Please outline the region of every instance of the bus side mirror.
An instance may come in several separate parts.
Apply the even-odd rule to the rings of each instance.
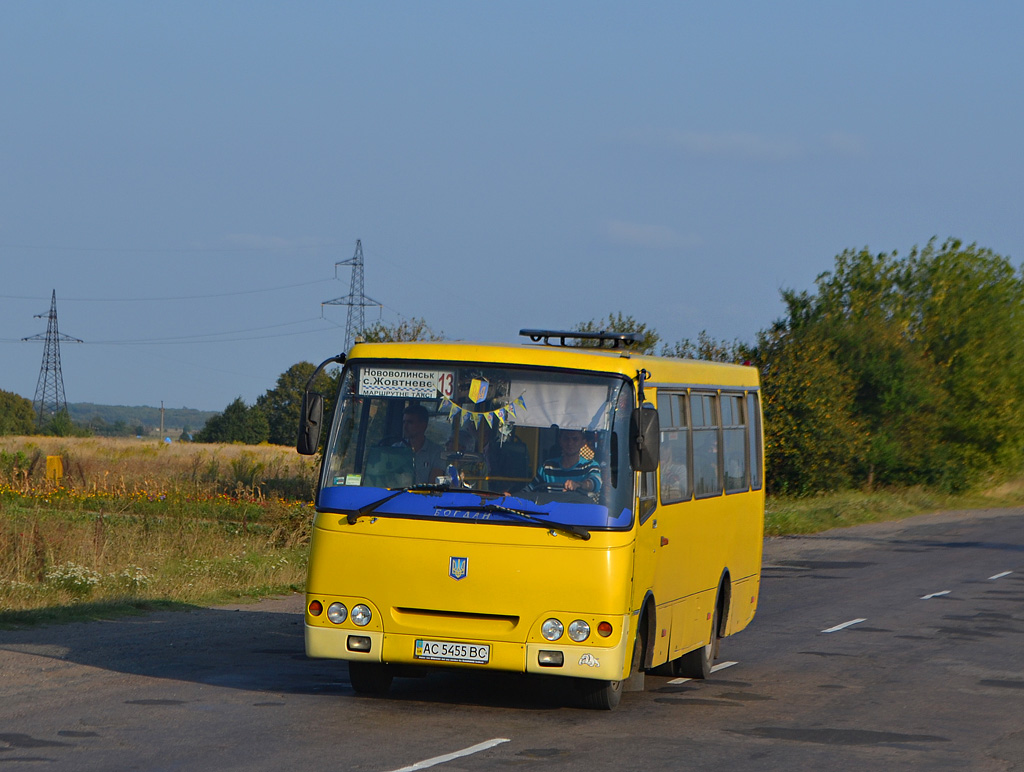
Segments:
[[[660,458],[659,454],[660,444],[660,425],[658,412],[651,407],[643,406],[634,410],[630,419],[629,449],[630,463],[633,471],[652,472],[657,469]]]
[[[318,393],[306,391],[303,396],[301,407],[301,415],[297,446],[298,453],[305,455],[314,455],[318,449],[324,410],[324,397]]]

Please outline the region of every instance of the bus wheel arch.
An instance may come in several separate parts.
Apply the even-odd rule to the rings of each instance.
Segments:
[[[719,652],[719,642],[726,627],[726,622],[731,596],[731,586],[728,569],[725,569],[721,578],[714,603],[708,641],[700,647],[683,655],[674,661],[676,676],[698,679],[704,679],[710,676],[714,662]]]
[[[656,636],[657,620],[657,609],[653,593],[648,591],[641,606],[637,627],[636,635],[642,642],[640,671],[645,671],[651,669],[653,654],[653,642]]]
[[[728,628],[728,621],[731,613],[732,591],[732,586],[729,570],[724,568],[719,584],[719,588],[716,598],[716,610],[718,614],[717,627],[714,631],[715,635],[720,638],[725,636],[725,632]]]
[[[577,692],[581,706],[589,709],[612,710],[619,704],[623,691],[644,691],[644,672],[650,659],[650,629],[654,606],[652,596],[648,594],[639,617],[638,624],[630,642],[628,661],[628,671],[625,679],[612,681],[583,679],[576,679]]]

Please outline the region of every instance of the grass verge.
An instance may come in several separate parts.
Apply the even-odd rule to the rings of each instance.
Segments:
[[[815,533],[831,529],[867,523],[896,520],[921,514],[941,511],[1013,507],[1024,505],[1024,480],[988,490],[959,495],[951,495],[922,488],[870,491],[850,491],[803,498],[770,497],[766,503],[765,534],[771,536]]]

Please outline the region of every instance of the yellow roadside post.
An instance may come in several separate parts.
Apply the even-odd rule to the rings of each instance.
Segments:
[[[61,456],[47,456],[46,461],[46,479],[56,484],[60,482],[64,474],[63,464]]]

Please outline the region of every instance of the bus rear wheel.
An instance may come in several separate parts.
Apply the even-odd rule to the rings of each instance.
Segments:
[[[348,664],[350,681],[354,690],[359,694],[383,696],[389,692],[393,678],[393,673],[388,666],[379,663],[350,661]]]
[[[675,662],[675,674],[680,677],[696,679],[704,679],[710,676],[714,662],[718,655],[719,647],[719,611],[717,602],[709,634],[709,640],[707,644],[678,658]]]

